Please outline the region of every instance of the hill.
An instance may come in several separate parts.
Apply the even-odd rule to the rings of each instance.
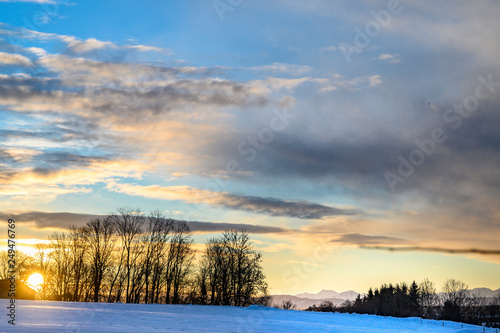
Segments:
[[[351,333],[365,332],[376,333],[394,332],[451,333],[479,333],[484,331],[482,327],[450,322],[423,320],[419,318],[396,318],[367,315],[307,312],[254,306],[243,308],[224,306],[176,305],[104,303],[84,303],[17,300],[16,305],[16,326],[8,325],[6,317],[0,321],[0,332],[46,333],[81,332],[105,333],[166,332],[269,332],[277,333],[286,332],[328,332]],[[1,299],[0,307],[6,309],[9,299]],[[494,333],[495,329],[486,329],[485,333]]]

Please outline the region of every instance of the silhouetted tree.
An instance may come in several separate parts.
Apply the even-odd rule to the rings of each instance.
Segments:
[[[410,287],[408,296],[409,298],[409,311],[411,316],[418,316],[422,315],[421,307],[420,302],[420,288],[416,281],[413,281]]]
[[[163,270],[161,270],[161,264],[166,254],[168,241],[173,227],[174,221],[170,219],[165,218],[163,214],[159,211],[153,211],[148,217],[148,221],[145,233],[143,237],[143,241],[145,248],[144,268],[145,280],[145,303],[158,303],[159,293],[159,288],[161,284],[161,277]]]
[[[158,210],[145,217],[138,209],[118,208],[116,213],[106,217],[93,219],[81,227],[70,227],[67,232],[58,232],[51,234],[49,244],[37,244],[35,254],[29,257],[18,250],[16,257],[17,279],[26,280],[31,273],[38,272],[44,276],[45,282],[39,290],[39,298],[78,301],[115,301],[154,303],[182,303],[186,301],[203,304],[220,304],[242,306],[253,304],[270,305],[271,299],[267,294],[267,286],[261,265],[262,255],[253,249],[247,232],[229,230],[207,242],[206,249],[195,271],[194,260],[193,238],[188,223],[165,218]],[[0,254],[0,277],[8,277],[9,268],[7,251]]]
[[[71,226],[68,233],[68,248],[71,258],[71,264],[70,271],[72,274],[71,286],[70,291],[72,301],[78,301],[82,300],[83,294],[87,287],[87,282],[89,281],[89,277],[87,260],[88,248],[85,242],[83,228]]]
[[[166,272],[167,280],[166,302],[169,303],[178,304],[180,301],[181,290],[186,283],[186,279],[191,270],[191,265],[194,258],[194,252],[192,249],[192,242],[193,242],[190,229],[187,223],[183,221],[178,221],[174,224],[174,228],[168,249],[168,268]],[[169,298],[172,291],[172,299]]]
[[[279,304],[277,307],[284,310],[292,310],[296,309],[296,304],[295,304],[290,300],[283,300],[280,306]]]
[[[420,284],[420,302],[424,316],[428,316],[431,315],[431,311],[436,304],[437,295],[436,297],[436,289],[434,283],[428,279],[424,279]]]
[[[53,280],[53,286],[52,294],[55,300],[65,300],[69,299],[69,290],[72,272],[71,270],[72,266],[72,256],[69,250],[70,246],[70,242],[66,233],[59,232],[55,232],[49,236],[50,242],[50,247],[51,251],[49,253],[50,260],[52,264],[51,266],[52,272],[51,276]]]
[[[463,317],[463,313],[464,307],[469,296],[469,292],[466,284],[458,280],[453,279],[449,279],[444,282],[443,288],[443,309],[442,313],[443,319],[457,321],[461,321]]]
[[[93,291],[93,302],[99,302],[99,293],[105,272],[109,269],[111,256],[114,246],[114,225],[110,218],[101,218],[90,220],[82,230],[84,236],[88,247],[89,247],[90,269],[92,279]]]
[[[112,221],[117,234],[120,238],[123,256],[121,256],[120,269],[122,266],[125,271],[125,279],[126,291],[125,298],[127,303],[131,303],[134,294],[132,289],[136,289],[137,279],[135,269],[137,269],[137,260],[141,254],[142,248],[138,240],[138,238],[143,230],[142,230],[145,220],[141,213],[141,209],[134,209],[127,207],[121,207],[117,209],[117,213],[112,214],[109,218]]]
[[[261,254],[255,251],[249,240],[248,233],[244,231],[228,230],[223,233],[221,237],[212,239],[207,242],[205,252],[198,272],[197,281],[201,284],[198,288],[203,296],[206,294],[208,304],[214,304],[244,306],[252,303],[252,298],[261,295],[267,294],[267,287],[260,263],[262,259]]]

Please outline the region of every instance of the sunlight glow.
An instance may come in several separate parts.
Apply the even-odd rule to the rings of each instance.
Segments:
[[[28,278],[27,283],[31,288],[38,290],[43,283],[44,283],[44,279],[42,275],[39,273],[34,273]]]

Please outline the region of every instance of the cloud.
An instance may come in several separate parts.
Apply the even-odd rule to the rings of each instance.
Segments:
[[[251,196],[244,196],[230,195],[228,194],[219,204],[228,208],[237,209],[264,214],[272,216],[284,216],[302,219],[321,219],[329,216],[346,215],[354,215],[358,213],[353,210],[341,209],[323,205],[302,201],[289,201],[272,198],[266,198]]]
[[[346,89],[355,90],[362,86],[367,84],[369,87],[373,87],[381,83],[380,75],[364,76],[349,78],[336,73],[326,77],[304,77],[294,78],[268,77],[264,80],[256,80],[249,82],[253,88],[253,91],[267,94],[278,91],[285,90],[293,91],[300,86],[307,84],[313,84],[321,86],[319,92],[328,92],[343,88]]]
[[[323,87],[318,91],[321,93],[335,91],[338,89],[347,89],[352,91],[358,89],[364,85],[368,84],[368,87],[373,87],[381,83],[380,75],[364,76],[360,76],[352,78],[348,78],[337,73],[335,73],[329,77],[316,81]]]
[[[57,228],[66,229],[73,225],[76,226],[81,226],[83,225],[92,219],[104,217],[102,215],[82,214],[66,212],[40,212],[36,211],[24,212],[6,212],[4,211],[0,213],[0,219],[14,219],[16,223],[25,224],[33,224],[35,229],[46,229]]]
[[[148,166],[135,161],[111,160],[95,157],[88,157],[63,153],[53,153],[47,152],[43,153],[31,151],[10,149],[5,151],[0,150],[0,156],[4,161],[9,163],[9,167],[2,167],[0,196],[10,204],[22,203],[30,200],[48,203],[61,195],[70,194],[84,194],[92,191],[88,186],[116,177],[128,177],[139,178]]]
[[[337,47],[332,45],[332,46],[323,47],[320,51],[320,52],[324,52],[333,51],[337,50]]]
[[[337,239],[331,242],[336,242],[344,244],[365,245],[390,244],[394,245],[395,244],[404,244],[409,242],[404,239],[393,237],[375,235],[375,236],[371,235],[367,235],[355,233],[351,233],[342,235]]]
[[[38,211],[20,212],[13,211],[11,212],[4,211],[0,213],[0,220],[14,219],[18,224],[32,224],[35,229],[67,229],[71,226],[83,226],[89,221],[93,219],[106,217],[106,215],[92,214],[84,214],[65,212],[42,212]],[[197,233],[209,233],[222,232],[229,229],[244,230],[252,234],[268,234],[287,233],[291,231],[283,228],[251,224],[222,222],[211,222],[187,221],[192,232]]]
[[[495,39],[499,29],[497,18],[500,13],[500,9],[495,1],[486,1],[482,3],[464,2],[454,8],[450,8],[442,3],[421,2],[408,4],[409,9],[404,17],[395,17],[387,28],[401,36],[404,36],[405,44],[410,43],[414,45],[413,49],[414,53],[427,52],[433,52],[434,59],[441,57],[450,59],[455,57],[459,53],[466,57],[462,59],[466,64],[463,69],[470,68],[476,61],[496,67],[498,63],[495,56],[500,50],[500,45]],[[430,15],[434,16],[432,20],[428,20]],[[443,14],[449,15],[444,19]],[[420,29],[414,29],[417,25]],[[426,58],[432,58],[428,54]]]
[[[383,82],[380,77],[380,75],[372,75],[374,76],[370,76],[368,80],[369,80],[369,86],[372,87],[376,86],[382,83]]]
[[[276,74],[277,73],[281,73],[295,75],[302,75],[312,71],[312,67],[305,65],[290,64],[284,63],[275,62],[270,65],[264,65],[251,67],[247,69],[258,71],[262,71]]]
[[[353,54],[361,53],[364,49],[349,44],[343,43],[337,48],[345,54]]]
[[[193,232],[222,232],[229,229],[240,230],[245,230],[252,234],[265,234],[286,233],[291,232],[287,229],[283,228],[258,225],[238,223],[212,222],[208,222],[188,221],[189,226]]]
[[[95,38],[89,38],[85,40],[80,39],[74,36],[42,32],[25,28],[20,29],[18,28],[12,27],[8,30],[4,29],[0,30],[0,35],[7,35],[11,37],[16,37],[20,40],[26,39],[31,40],[36,40],[45,42],[50,41],[60,41],[66,44],[65,53],[76,54],[91,54],[96,52],[94,51],[103,51],[114,52],[118,51],[125,52],[119,55],[122,59],[126,58],[128,52],[155,52],[170,56],[174,54],[171,50],[153,46],[137,44],[125,45],[120,45],[114,42],[106,41],[102,41]],[[40,2],[38,3],[51,4],[64,4],[68,5],[70,3],[47,0],[47,2]],[[48,15],[43,19],[50,20],[50,15],[57,15],[53,13]],[[107,54],[102,52],[100,53],[95,53],[104,56]],[[28,0],[24,2],[36,2]]]
[[[143,45],[129,45],[124,48],[133,49],[134,49],[141,52],[156,52],[165,53],[169,55],[173,55],[174,53],[170,50],[158,47]]]
[[[128,45],[120,46],[113,42],[105,41],[98,40],[94,38],[90,38],[86,40],[80,40],[73,36],[60,35],[56,35],[55,38],[58,38],[67,44],[68,50],[69,51],[76,54],[93,52],[94,51],[107,49],[116,50],[134,50],[140,52],[157,52],[164,53],[170,55],[174,54],[170,50],[157,47],[150,46],[144,45]]]
[[[90,193],[91,189],[74,186],[68,186],[62,187],[57,185],[37,184],[30,184],[31,188],[28,189],[27,186],[12,184],[4,185],[0,190],[0,196],[11,201],[37,201],[40,203],[48,203],[57,198],[57,196],[69,194],[77,194]]]
[[[462,118],[457,130],[442,118],[445,114],[458,117],[452,106],[475,92],[478,76],[492,73],[494,82],[500,81],[498,61],[498,7],[489,2],[479,5],[465,2],[455,8],[423,2],[409,4],[403,16],[394,16],[390,25],[353,59],[355,65],[338,67],[342,74],[334,73],[331,63],[323,64],[324,55],[306,56],[308,66],[272,62],[258,67],[250,74],[248,68],[229,69],[218,66],[180,66],[128,63],[129,55],[141,48],[93,39],[68,39],[60,54],[51,54],[55,48],[45,45],[54,40],[58,46],[64,36],[37,32],[16,34],[39,48],[13,48],[22,56],[29,53],[33,65],[17,74],[1,74],[0,79],[0,102],[5,123],[0,134],[6,139],[1,168],[2,189],[20,198],[29,194],[21,188],[31,183],[41,194],[87,190],[94,184],[113,178],[118,182],[138,182],[124,177],[154,177],[165,179],[179,174],[189,185],[190,176],[204,178],[213,175],[229,178],[239,189],[251,184],[262,189],[258,197],[221,193],[201,192],[193,187],[164,190],[120,188],[115,190],[149,192],[151,196],[188,201],[190,192],[200,204],[207,199],[210,206],[281,216],[335,220],[338,216],[326,205],[311,208],[312,202],[347,202],[368,212],[377,212],[365,230],[343,214],[345,225],[337,225],[325,231],[364,235],[413,235],[416,241],[429,240],[426,244],[452,248],[492,248],[498,237],[498,218],[500,139],[498,129],[499,89],[475,111]],[[291,92],[298,102],[292,111],[296,117],[285,130],[276,134],[252,163],[246,163],[237,149],[238,143],[269,125],[270,105]],[[427,139],[434,128],[443,128],[447,138],[392,194],[382,174],[388,170],[397,172],[401,157],[406,158],[419,147],[415,142]],[[353,37],[352,26],[366,23],[367,11],[362,10],[348,17],[350,35],[338,37],[349,41]],[[222,171],[225,162],[233,159],[241,162],[242,170],[230,177]],[[319,4],[303,4],[313,14],[340,15],[334,10],[315,11]],[[268,198],[287,191],[302,200],[290,201]],[[405,67],[377,66],[377,61],[387,62],[400,60],[404,54]],[[387,239],[361,238],[350,235],[344,241],[391,242]],[[337,45],[338,41],[324,40],[308,49],[318,51],[318,45]],[[397,211],[415,210],[416,216],[398,216]],[[96,159],[75,158],[77,154]]]
[[[240,109],[255,106],[265,106],[269,98],[264,94],[253,93],[248,83],[219,78],[220,71],[219,67],[174,67],[129,63],[117,63],[59,54],[51,54],[40,47],[24,49],[39,58],[34,64],[37,75],[32,77],[29,73],[0,74],[0,106],[10,115],[0,132],[6,140],[3,147],[7,148],[10,165],[1,167],[6,183],[1,194],[12,199],[40,197],[51,192],[43,201],[52,200],[60,194],[75,193],[87,193],[90,189],[77,187],[101,182],[107,177],[140,176],[145,169],[158,170],[164,161],[168,163],[179,162],[176,166],[184,172],[203,173],[198,169],[201,162],[200,157],[207,158],[200,142],[208,144],[217,138],[222,142],[225,133],[221,132],[219,117],[225,117],[219,110],[225,107]],[[151,163],[144,163],[137,168],[140,172],[123,173],[122,162],[129,161],[141,155]],[[73,44],[77,48],[85,46],[86,50],[106,48],[110,45],[91,40],[84,44]],[[60,35],[33,32],[29,37],[44,40],[61,39]],[[28,155],[14,153],[18,146],[35,153]],[[30,184],[34,190],[29,193],[20,189],[25,184]],[[97,172],[97,164],[107,165],[106,172]],[[191,145],[193,150],[187,151],[187,145]],[[182,137],[186,140],[178,141]]]
[[[155,114],[176,109],[189,109],[194,106],[213,107],[235,106],[243,108],[268,103],[266,94],[253,92],[249,84],[209,77],[190,78],[185,76],[205,76],[211,73],[212,69],[185,67],[168,67],[128,64],[119,64],[80,58],[75,58],[64,55],[47,55],[41,56],[38,62],[45,70],[58,74],[58,78],[42,77],[21,80],[3,77],[3,83],[0,87],[0,103],[14,110],[46,111],[58,111],[62,113],[85,114],[93,118],[97,115],[111,113],[115,115],[123,114],[123,119],[138,118],[145,114]],[[51,89],[46,89],[49,84]]]
[[[251,87],[253,92],[258,93],[265,94],[269,94],[273,92],[279,92],[285,90],[292,91],[296,88],[302,85],[309,83],[323,83],[327,81],[327,79],[321,79],[309,77],[289,78],[285,78],[268,76],[265,80],[254,80],[249,82],[250,87]]]
[[[353,210],[343,209],[302,201],[279,200],[281,199],[237,195],[225,192],[215,192],[207,190],[203,190],[187,186],[178,186],[162,187],[157,185],[143,186],[131,184],[119,184],[115,182],[110,182],[107,186],[108,190],[135,196],[167,200],[180,200],[192,203],[208,204],[212,206],[240,210],[273,216],[283,216],[304,219],[321,219],[328,216],[347,215],[354,215],[359,213]]]
[[[27,66],[31,66],[33,65],[30,59],[22,55],[18,54],[12,54],[8,53],[0,52],[0,65],[16,65]]]
[[[383,61],[388,61],[392,63],[401,63],[402,61],[399,57],[401,56],[398,54],[397,53],[392,55],[387,53],[382,53],[384,54],[381,54],[374,59],[377,59]]]
[[[115,44],[111,42],[105,42],[98,40],[94,38],[90,38],[84,41],[81,41],[72,36],[65,36],[61,38],[61,39],[68,44],[68,48],[72,51],[76,53],[83,53],[92,51],[102,49],[109,47],[115,47]]]
[[[491,255],[500,255],[500,250],[494,249],[479,249],[475,248],[467,249],[454,249],[435,247],[401,247],[379,246],[361,246],[361,248],[366,249],[384,250],[391,251],[401,251],[405,252],[414,251],[437,252],[452,254],[470,254]]]

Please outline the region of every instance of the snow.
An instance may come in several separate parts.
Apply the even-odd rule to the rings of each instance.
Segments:
[[[134,332],[144,333],[151,332],[329,332],[349,333],[358,332],[380,333],[385,332],[420,332],[431,333],[435,332],[474,333],[483,332],[483,327],[444,321],[422,320],[418,318],[396,318],[367,315],[309,312],[277,309],[257,306],[242,308],[224,306],[174,305],[103,303],[84,303],[16,300],[16,326],[7,323],[7,313],[8,299],[1,299],[0,303],[4,313],[0,316],[0,332],[47,333],[93,332],[91,333]],[[495,329],[486,329],[486,333],[494,333]]]

